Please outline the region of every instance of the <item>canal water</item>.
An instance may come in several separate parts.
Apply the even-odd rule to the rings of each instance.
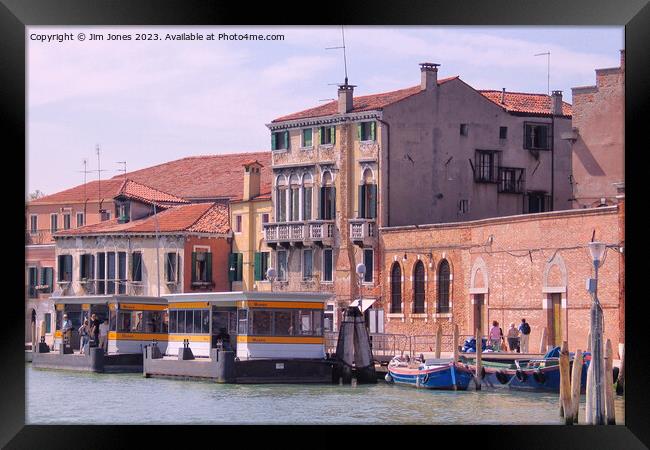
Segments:
[[[563,424],[558,412],[558,395],[497,390],[467,391],[433,391],[393,385],[380,381],[375,385],[344,386],[332,385],[232,385],[207,382],[146,378],[138,374],[100,374],[32,369],[31,364],[26,364],[26,424]],[[624,402],[619,396],[616,400],[616,416],[618,425],[624,422]],[[580,420],[584,420],[584,395],[581,404]],[[88,400],[98,407],[88,408]]]

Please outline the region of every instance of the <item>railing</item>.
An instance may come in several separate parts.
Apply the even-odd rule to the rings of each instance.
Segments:
[[[310,221],[308,222],[301,221],[297,222],[268,223],[263,225],[265,241],[269,243],[314,240],[320,241],[332,238],[334,233],[334,221]]]
[[[29,245],[50,244],[54,242],[52,238],[52,231],[49,229],[39,229],[34,231],[30,230],[25,230],[25,244]],[[56,231],[61,231],[60,229]]]
[[[376,237],[376,228],[375,224],[374,219],[349,219],[350,229],[350,238],[353,240],[363,240],[368,238],[372,238]]]
[[[308,224],[308,233],[309,239],[314,240],[322,240],[329,239],[333,238],[334,234],[334,221],[309,221]]]

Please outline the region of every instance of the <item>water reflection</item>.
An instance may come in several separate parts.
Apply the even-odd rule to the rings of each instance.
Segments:
[[[355,387],[332,385],[223,385],[210,382],[195,382],[145,378],[136,374],[100,374],[39,370],[35,370],[27,363],[26,370],[27,423],[34,424],[350,424],[561,424],[557,395],[499,390],[491,390],[459,392],[422,390],[386,384],[382,381],[375,385]],[[79,408],[77,393],[91,395],[95,404],[101,405],[99,409]],[[617,423],[624,423],[623,399],[616,398]],[[584,400],[583,396],[580,418],[584,420]]]

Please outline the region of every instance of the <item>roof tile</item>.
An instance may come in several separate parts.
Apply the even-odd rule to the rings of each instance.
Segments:
[[[509,92],[505,92],[504,99],[504,103],[501,103],[502,91],[494,90],[479,90],[478,92],[488,99],[500,106],[509,112],[523,113],[537,115],[551,115],[551,105],[552,100],[551,96],[544,94]],[[569,117],[573,114],[571,104],[563,102],[563,115]]]

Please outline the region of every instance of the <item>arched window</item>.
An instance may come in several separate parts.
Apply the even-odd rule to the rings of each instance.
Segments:
[[[401,290],[402,286],[401,279],[401,269],[398,263],[394,263],[391,273],[391,313],[401,313],[401,307],[402,299]]]
[[[286,194],[288,186],[287,185],[287,180],[285,176],[281,175],[277,178],[276,185],[276,222],[286,222],[287,218],[287,203]]]
[[[413,314],[421,314],[425,313],[425,272],[424,265],[422,261],[418,261],[415,266],[414,271],[414,293]]]
[[[290,221],[296,221],[300,220],[300,214],[299,210],[300,202],[300,182],[298,176],[294,174],[290,178],[290,189],[289,193],[290,197],[289,203],[290,207]]]
[[[310,173],[305,173],[302,180],[303,182],[303,220],[307,221],[312,219],[312,207],[313,185],[313,179]]]
[[[320,204],[320,218],[323,220],[330,220],[335,219],[336,211],[335,200],[336,194],[332,176],[330,172],[326,171],[322,176],[322,180]]]
[[[362,183],[359,187],[359,218],[363,218],[372,219],[376,218],[377,192],[377,187],[372,175],[372,171],[368,168],[363,171]]]
[[[449,298],[450,276],[450,270],[449,263],[444,259],[440,264],[438,271],[438,292],[437,313],[449,313]]]

